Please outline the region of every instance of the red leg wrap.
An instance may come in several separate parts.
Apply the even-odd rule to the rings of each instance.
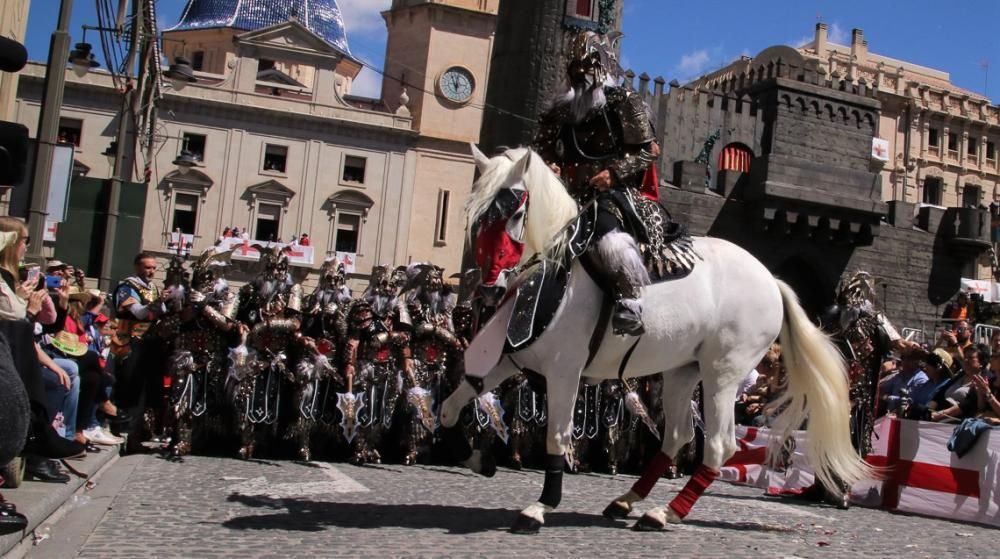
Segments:
[[[645,499],[657,482],[663,475],[669,467],[674,464],[671,458],[662,452],[658,452],[644,470],[640,478],[636,481],[632,487],[632,491],[642,498]]]
[[[719,475],[719,471],[714,471],[703,465],[700,465],[680,493],[669,503],[669,507],[682,518],[687,516],[698,499],[707,488]]]

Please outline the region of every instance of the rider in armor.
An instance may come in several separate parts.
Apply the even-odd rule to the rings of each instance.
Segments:
[[[583,206],[595,202],[598,209],[595,237],[602,262],[613,278],[617,296],[612,325],[617,334],[640,335],[644,330],[641,314],[640,289],[651,281],[637,243],[647,243],[655,232],[647,231],[646,220],[638,216],[654,213],[648,206],[654,203],[639,194],[643,177],[659,155],[659,149],[645,104],[638,94],[618,84],[621,71],[615,58],[613,42],[618,39],[583,30],[572,42],[568,74],[571,90],[541,117],[533,147],[566,184],[570,194]]]

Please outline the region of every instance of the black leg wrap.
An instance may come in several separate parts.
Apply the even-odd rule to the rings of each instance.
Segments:
[[[482,378],[469,376],[464,376],[466,381],[476,392],[477,396],[482,394],[483,391],[484,381]]]
[[[555,508],[560,504],[565,459],[563,454],[556,455],[547,454],[545,460],[545,474],[543,490],[539,502],[550,507]]]

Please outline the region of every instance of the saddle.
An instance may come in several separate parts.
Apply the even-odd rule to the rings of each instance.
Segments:
[[[577,218],[568,227],[569,238],[566,262],[562,265],[541,259],[528,267],[511,283],[506,298],[513,298],[513,308],[508,322],[504,353],[512,353],[527,348],[544,332],[560,305],[567,287],[572,261],[579,259],[585,270],[605,293],[600,316],[591,345],[591,359],[610,319],[614,296],[614,278],[605,272],[592,246],[596,244],[595,233],[599,205],[595,201],[584,206]],[[664,208],[658,204],[641,196],[623,195],[634,211],[635,219],[622,219],[623,226],[639,241],[638,245],[653,284],[683,278],[692,271],[699,256],[694,252],[692,239],[684,225],[672,221]]]

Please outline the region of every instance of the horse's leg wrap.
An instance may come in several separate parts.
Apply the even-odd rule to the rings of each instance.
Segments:
[[[563,454],[547,454],[545,460],[545,475],[543,489],[539,502],[544,505],[554,509],[558,506],[561,500],[561,493],[565,459]]]
[[[632,486],[632,492],[642,499],[645,499],[657,482],[673,463],[673,459],[661,451],[657,453],[643,472],[641,476]]]
[[[688,515],[696,502],[707,488],[719,475],[719,471],[713,470],[702,464],[698,466],[693,475],[678,495],[667,505],[682,519]]]

